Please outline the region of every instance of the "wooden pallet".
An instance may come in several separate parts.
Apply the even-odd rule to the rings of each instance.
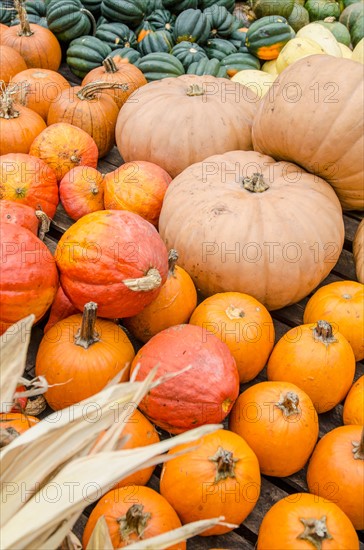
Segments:
[[[188,550],[204,550],[219,547],[231,550],[252,550],[255,545],[260,525],[264,516],[273,504],[289,494],[307,491],[306,473],[304,469],[293,475],[285,478],[275,478],[262,475],[262,486],[260,499],[253,511],[238,529],[228,534],[216,537],[196,537],[188,542],[187,546]],[[345,280],[356,280],[352,251],[352,243],[357,228],[362,217],[360,213],[353,212],[344,215],[345,231],[345,238],[344,247],[337,264],[327,278],[322,282],[320,286],[336,281]],[[293,327],[302,324],[304,307],[308,300],[309,296],[297,304],[272,312],[277,341],[289,330]],[[52,221],[50,231],[44,241],[53,253],[61,236],[73,222],[65,213],[60,204]],[[342,403],[332,410],[319,416],[319,437],[342,424]],[[30,378],[34,373],[34,368],[36,353],[43,334],[42,329],[44,323],[34,328],[28,355],[26,373]],[[102,173],[108,173],[123,163],[122,159],[115,147],[106,158],[100,160],[98,167]],[[84,512],[75,526],[74,531],[82,540],[83,528],[92,509],[90,505]],[[60,72],[74,85],[81,81],[71,73],[67,67],[63,66]],[[158,490],[159,484],[160,467],[157,467],[148,486]],[[258,382],[266,380],[265,368],[253,381],[242,386],[241,391]],[[355,380],[364,374],[364,361],[357,363]],[[360,542],[360,549],[364,550],[364,534],[362,530],[359,534]],[[163,438],[169,435],[161,433]],[[136,342],[136,347],[141,346]]]

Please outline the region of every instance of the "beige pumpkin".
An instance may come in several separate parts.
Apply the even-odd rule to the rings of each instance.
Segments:
[[[297,37],[290,40],[283,48],[278,56],[276,63],[277,72],[280,73],[286,68],[298,60],[307,56],[317,54],[325,54],[325,52],[321,46],[316,42],[309,38],[301,37]]]
[[[328,55],[330,55],[341,58],[342,54],[339,44],[334,36],[330,30],[323,26],[315,22],[313,22],[303,27],[297,32],[296,36],[299,38],[309,38],[319,44]]]
[[[362,64],[364,64],[364,38],[362,38],[358,43],[354,49],[352,53],[352,55],[351,59]]]
[[[236,82],[233,83],[225,79],[208,76],[185,75],[175,78],[168,78],[150,83],[140,88],[130,96],[119,113],[116,128],[116,143],[121,155],[125,161],[147,161],[157,164],[174,177],[190,165],[212,155],[232,150],[252,150],[251,127],[259,99],[254,92]]]
[[[268,91],[274,81],[276,76],[267,73],[260,70],[242,70],[237,73],[232,77],[231,81],[239,83],[249,88],[256,93],[258,98],[261,99]]]
[[[339,43],[339,47],[340,47],[342,53],[342,57],[348,59],[352,59],[352,55],[353,51],[347,46],[345,44]]]
[[[364,220],[363,218],[359,225],[354,238],[353,245],[353,250],[356,273],[358,281],[364,284]]]
[[[274,76],[277,76],[278,74],[277,68],[276,65],[276,60],[274,59],[275,60],[266,61],[262,66],[261,70],[265,72]]]
[[[189,274],[204,296],[227,291],[241,292],[253,296],[271,310],[277,309],[298,301],[309,294],[327,275],[334,266],[340,254],[344,237],[344,230],[340,204],[331,187],[321,179],[305,172],[297,166],[284,162],[276,163],[274,159],[254,152],[233,151],[222,155],[213,156],[191,166],[171,182],[164,199],[159,224],[160,233],[168,248],[177,248],[180,255],[179,263]],[[333,243],[334,251],[330,249],[332,261],[328,261],[326,248],[328,242]]]

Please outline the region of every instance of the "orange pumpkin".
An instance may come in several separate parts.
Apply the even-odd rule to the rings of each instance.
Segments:
[[[359,282],[364,283],[364,219],[362,219],[356,231],[353,242],[353,252],[357,278]]]
[[[267,475],[281,477],[289,476],[304,467],[316,443],[319,430],[317,414],[310,398],[299,388],[293,384],[286,382],[268,382],[257,383],[243,392],[237,400],[230,415],[229,428],[245,439],[257,456],[259,461],[261,472]]]
[[[347,396],[344,404],[343,413],[343,423],[346,425],[359,425],[364,426],[364,374],[353,384]]]
[[[136,213],[157,227],[164,197],[168,186],[172,179],[164,169],[152,163],[143,161],[127,162],[105,176],[105,197],[104,195],[105,208],[109,209],[128,210]]]
[[[336,503],[349,518],[357,530],[364,529],[364,426],[348,425],[339,427],[324,435],[315,448],[309,463],[307,473],[307,481],[310,492]]]
[[[48,330],[42,340],[38,350],[36,361],[36,376],[45,376],[50,386],[44,396],[52,409],[57,410],[70,406],[99,392],[113,379],[120,373],[120,381],[128,381],[129,367],[134,357],[134,350],[128,338],[122,329],[116,324],[110,321],[96,318],[97,305],[92,301],[85,305],[83,315],[78,314],[59,321]]]
[[[123,548],[127,545],[142,539],[147,539],[177,528],[181,527],[181,523],[175,511],[165,498],[150,488],[141,486],[130,486],[110,491],[100,499],[90,516],[85,528],[83,536],[83,547],[86,548],[91,535],[99,518],[104,515],[107,524],[112,543],[115,549]],[[184,541],[169,547],[168,550],[185,550],[187,545]]]
[[[49,109],[51,105],[60,95],[63,90],[70,88],[70,84],[62,75],[55,71],[44,69],[36,69],[30,68],[17,73],[11,80],[14,83],[23,85],[26,91],[25,100],[25,105],[29,108],[36,112],[46,121]]]
[[[22,57],[15,49],[0,43],[0,56],[1,60],[0,67],[0,80],[7,85],[11,79],[13,77],[18,73],[26,69],[26,63]]]
[[[364,296],[364,285],[358,282],[348,281],[335,282],[324,286],[317,290],[307,303],[304,313],[304,323],[313,323],[321,319],[325,319],[327,321],[348,340],[353,349],[356,360],[359,361],[364,358],[364,310],[363,306]]]
[[[216,294],[205,300],[196,308],[191,317],[190,324],[202,326],[217,336],[227,344],[236,361],[239,372],[240,383],[251,381],[264,367],[274,344],[274,327],[272,319],[267,309],[253,297],[239,292],[226,292]]]
[[[27,205],[37,210],[41,209],[45,214],[51,218],[54,216],[59,201],[58,196],[58,187],[55,173],[44,161],[28,154],[16,153],[10,154],[0,156],[0,176],[1,180],[0,199],[7,199],[18,203]]]
[[[332,326],[327,321],[319,321],[313,325],[309,324],[296,327],[287,332],[279,341],[273,350],[268,362],[267,375],[269,381],[285,381],[293,383],[303,390],[311,399],[318,413],[323,413],[333,408],[344,399],[353,382],[356,364],[353,351],[346,338],[338,332],[333,334]]]
[[[112,83],[117,83],[124,84],[124,88],[114,89],[106,89],[102,92],[112,97],[119,109],[121,108],[131,94],[138,88],[148,83],[142,72],[136,67],[123,58],[116,56],[115,58],[107,57],[103,62],[101,66],[91,70],[84,78],[82,82],[82,86],[95,81],[102,81]]]
[[[0,432],[1,438],[0,443],[0,447],[7,445],[17,437],[26,431],[34,425],[39,422],[39,419],[33,416],[25,415],[20,413],[12,412],[13,413],[0,414]]]
[[[4,199],[0,201],[0,222],[11,223],[22,226],[28,229],[37,236],[38,231],[39,221],[36,215],[34,208],[17,202],[13,200],[8,200]],[[0,198],[1,196],[1,190],[0,192]]]
[[[86,166],[79,166],[72,169],[62,178],[59,188],[61,202],[66,212],[74,221],[89,213],[104,209],[104,177],[99,171],[92,167]]]
[[[246,442],[239,436],[227,430],[219,430],[204,437],[199,441],[193,444],[178,445],[167,454],[172,455],[191,448],[191,450],[167,462],[163,466],[160,482],[160,492],[175,509],[183,524],[191,522],[220,516],[224,516],[226,522],[240,525],[253,509],[259,497],[261,483],[258,459]],[[223,534],[233,529],[225,526],[215,526],[203,532],[203,536]]]
[[[305,493],[297,493],[288,496],[275,503],[265,515],[261,524],[256,549],[260,550],[290,550],[315,549],[335,550],[342,549],[359,550],[359,540],[354,528],[348,517],[344,513],[335,503],[320,497]]]
[[[53,124],[41,132],[33,142],[30,149],[30,154],[38,157],[45,161],[49,166],[53,168],[57,176],[57,180],[61,181],[65,174],[73,168],[77,166],[90,166],[96,169],[98,158],[98,149],[96,144],[92,137],[81,129],[67,123]]]
[[[176,264],[178,260],[178,254],[176,250],[172,249],[169,253],[168,260],[169,267],[167,279],[155,300],[145,308],[136,316],[124,319],[123,323],[130,332],[139,340],[145,343],[158,333],[167,328],[180,324],[187,323],[197,303],[197,293],[194,285],[188,273]]]
[[[79,312],[68,299],[63,290],[61,284],[58,288],[56,295],[51,307],[48,321],[44,328],[44,334],[54,325],[58,322]]]

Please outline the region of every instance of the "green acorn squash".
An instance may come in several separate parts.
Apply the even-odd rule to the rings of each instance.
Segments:
[[[204,49],[197,44],[192,42],[182,41],[174,46],[170,53],[176,57],[182,64],[186,71],[191,63],[197,62],[204,58],[208,59]]]
[[[187,70],[187,74],[194,74],[199,76],[208,75],[223,78],[227,78],[227,74],[226,67],[222,67],[220,63],[217,59],[209,59],[205,57],[196,62],[192,63]]]
[[[137,39],[135,33],[126,25],[122,23],[108,23],[100,25],[97,29],[95,36],[102,41],[110,46],[112,50],[118,48],[128,47],[135,48],[137,47]]]
[[[111,48],[96,37],[92,36],[84,36],[73,40],[69,45],[66,54],[66,61],[72,72],[76,75],[82,78],[91,70],[101,65],[103,60],[111,54]]]
[[[199,44],[204,44],[208,38],[211,28],[209,20],[205,14],[200,10],[189,9],[179,14],[175,22],[173,33],[174,39],[176,43],[184,41],[195,42]]]
[[[141,57],[141,54],[136,50],[132,48],[128,47],[114,49],[110,55],[112,57],[120,56],[119,57],[126,59],[132,64],[136,64]]]
[[[129,26],[138,26],[141,22],[146,14],[148,1],[146,0],[102,0],[101,9],[101,14],[111,22],[119,22],[127,24]]]
[[[150,33],[146,34],[144,38],[138,43],[138,51],[144,56],[151,53],[158,52],[164,52],[169,53],[173,47],[174,43],[172,35],[168,31],[162,30],[157,31],[153,31]]]
[[[246,39],[246,45],[250,53],[263,60],[269,60],[276,59],[284,46],[295,34],[285,18],[281,16],[266,16],[252,23],[247,32]]]
[[[48,25],[46,15],[46,5],[43,0],[30,0],[24,3],[27,14],[29,23],[39,25],[45,28],[48,28]],[[15,18],[11,20],[11,26],[19,24],[19,18]]]
[[[85,35],[94,35],[96,31],[96,22],[92,13],[85,9],[80,0],[63,0],[60,2],[52,0],[47,6],[46,12],[48,27],[60,41],[68,42]]]
[[[230,77],[234,76],[238,72],[242,70],[247,70],[251,69],[258,70],[260,69],[260,62],[257,58],[252,55],[248,53],[236,53],[228,56],[221,60],[220,65],[226,68],[227,74]]]
[[[173,14],[168,10],[162,9],[158,9],[153,12],[145,18],[145,21],[149,23],[153,30],[165,30],[169,32],[173,32],[175,21],[177,16]]]
[[[260,18],[271,15],[278,15],[283,17],[288,18],[292,11],[294,6],[294,0],[253,0],[252,4],[252,8],[257,17]]]
[[[350,47],[351,39],[350,33],[346,26],[341,23],[337,21],[333,17],[329,17],[322,21],[315,22],[327,28],[335,37],[337,41]]]
[[[208,40],[204,48],[207,55],[209,59],[215,58],[221,61],[223,59],[230,54],[237,53],[237,49],[229,40],[215,38]]]
[[[311,22],[321,20],[323,20],[327,17],[332,17],[339,18],[341,10],[339,4],[334,0],[307,0],[304,6],[307,11],[308,11]]]
[[[302,28],[310,23],[309,15],[306,9],[302,6],[298,4],[295,4],[291,13],[287,20],[289,24],[293,29],[296,32]]]
[[[198,4],[198,0],[162,0],[164,9],[170,10],[173,13],[177,15],[184,11],[188,9],[197,9]]]
[[[228,11],[232,13],[234,9],[235,5],[235,1],[233,0],[199,0],[199,2],[198,7],[202,10],[204,10],[214,5],[222,6],[226,8]]]
[[[206,8],[203,13],[206,15],[210,23],[211,29],[209,38],[226,38],[230,37],[233,32],[238,29],[240,25],[238,20],[223,6],[213,5],[213,6]]]
[[[137,66],[143,73],[148,82],[171,77],[178,77],[185,73],[183,65],[177,58],[170,54],[166,53],[150,53],[143,57],[138,61]]]
[[[82,3],[85,8],[95,15],[99,15],[99,14],[101,10],[101,1],[103,0],[81,0]]]

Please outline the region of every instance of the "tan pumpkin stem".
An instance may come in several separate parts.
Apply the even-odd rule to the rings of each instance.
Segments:
[[[304,532],[297,537],[298,539],[307,541],[307,542],[311,543],[316,550],[322,550],[322,541],[327,540],[334,539],[329,532],[326,523],[327,517],[322,515],[321,519],[310,518],[306,519],[301,517],[300,520],[304,526]]]
[[[38,219],[40,223],[38,230],[38,238],[42,241],[43,241],[46,234],[49,230],[51,221],[49,217],[40,209],[35,211],[35,214]]]
[[[6,428],[0,428],[0,448],[2,448],[9,444],[20,435],[13,427],[10,426]]]
[[[92,344],[100,340],[99,334],[95,331],[95,325],[97,317],[97,304],[94,302],[88,302],[84,307],[82,319],[81,326],[75,337],[74,343],[84,348],[84,349],[88,349]]]
[[[333,23],[337,20],[336,19],[334,16],[330,16],[325,18],[324,17],[324,22]]]
[[[0,99],[0,118],[11,119],[19,117],[19,112],[14,107],[14,102],[18,101],[19,95],[21,92],[21,88],[17,85],[10,85],[5,88],[3,88],[1,92]]]
[[[106,73],[114,73],[118,72],[119,69],[117,67],[113,58],[111,57],[106,57],[102,63],[104,68],[105,68]]]
[[[95,96],[103,90],[110,89],[121,89],[126,92],[129,88],[129,85],[125,83],[108,82],[100,81],[96,81],[87,84],[80,89],[76,94],[80,100],[90,100],[95,99]]]
[[[208,459],[216,464],[216,474],[214,482],[216,483],[229,477],[234,478],[235,476],[235,464],[240,460],[234,457],[232,452],[219,447],[217,451],[214,456],[210,457]]]
[[[352,442],[353,448],[352,450],[354,459],[359,460],[364,460],[364,428],[363,428],[360,441],[354,441]]]
[[[79,13],[84,13],[89,19],[91,23],[91,33],[88,34],[94,36],[95,36],[96,32],[97,24],[96,26],[96,21],[93,15],[90,11],[85,8],[81,8],[79,11],[81,12]]]
[[[162,285],[162,278],[158,270],[154,268],[150,268],[144,277],[129,279],[124,280],[123,282],[128,289],[136,292],[141,291],[147,292],[155,289]]]
[[[225,311],[226,314],[228,318],[232,320],[234,319],[243,318],[245,315],[244,311],[242,309],[238,308],[231,304]]]
[[[189,86],[186,91],[186,95],[191,96],[197,96],[204,95],[205,92],[201,86],[197,84],[193,84]]]
[[[127,511],[125,515],[121,517],[116,520],[119,524],[119,532],[124,542],[128,540],[131,534],[136,534],[138,538],[142,539],[149,520],[151,517],[151,513],[147,512],[143,512],[144,506],[140,504],[133,504]]]
[[[243,186],[243,188],[251,192],[255,193],[259,193],[264,192],[268,189],[269,189],[269,186],[265,181],[262,174],[260,173],[255,173],[250,177],[244,177],[242,182]]]
[[[299,404],[299,400],[298,395],[290,391],[285,394],[282,394],[279,402],[274,405],[280,409],[283,413],[285,417],[288,417],[300,413]]]
[[[337,339],[333,335],[332,325],[328,322],[323,320],[319,320],[316,325],[313,329],[313,335],[314,339],[319,341],[327,345],[337,342]]]
[[[20,24],[20,30],[18,33],[19,36],[24,36],[28,37],[34,34],[34,33],[35,32],[31,31],[28,19],[26,10],[23,4],[24,4],[24,0],[14,0],[14,6],[17,12]]]
[[[169,274],[174,276],[176,263],[177,262],[179,257],[178,253],[175,249],[171,249],[169,252],[168,257],[168,262]]]

